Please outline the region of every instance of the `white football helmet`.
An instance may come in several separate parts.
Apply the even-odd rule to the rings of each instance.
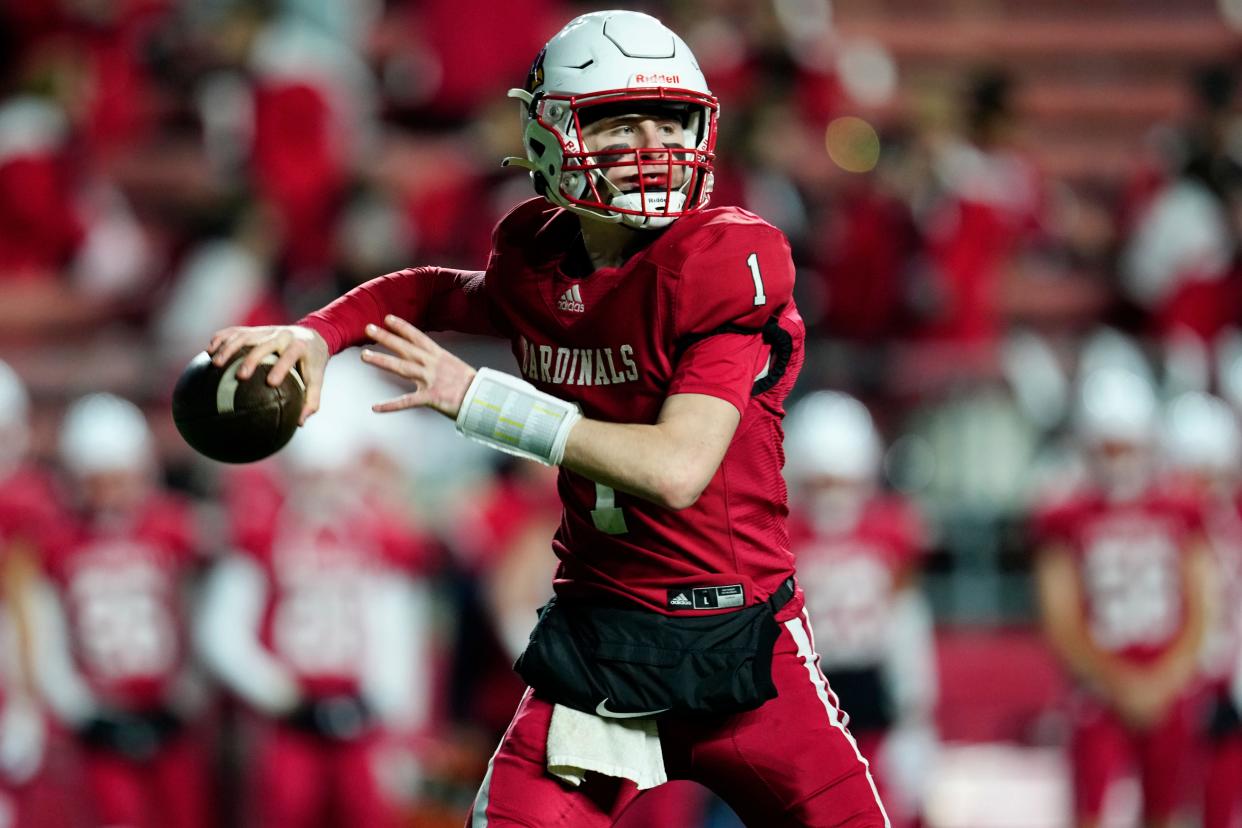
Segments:
[[[1088,374],[1080,386],[1075,423],[1078,436],[1088,444],[1110,442],[1137,445],[1148,445],[1156,437],[1158,404],[1153,387],[1142,377],[1132,371],[1120,368],[1101,368]]]
[[[1179,469],[1220,474],[1234,474],[1242,460],[1242,438],[1237,417],[1232,408],[1220,398],[1201,392],[1187,392],[1171,402],[1166,412],[1164,438],[1170,461]]]
[[[883,454],[881,441],[867,408],[855,398],[841,392],[822,391],[809,394],[795,406],[789,415],[786,431],[787,474],[792,482],[818,477],[830,477],[863,482],[873,481],[878,475]]]
[[[25,387],[20,377],[4,362],[0,359],[0,478],[4,477],[18,465],[28,448],[30,433],[29,423],[30,409],[30,401]]]
[[[510,89],[509,96],[523,101],[524,145],[528,158],[505,158],[503,164],[530,169],[536,190],[552,203],[585,215],[638,228],[659,228],[706,205],[711,191],[718,106],[690,49],[682,39],[652,16],[632,11],[613,10],[589,13],[575,18],[550,40],[533,63],[524,89]],[[583,126],[600,113],[623,114],[648,110],[676,112],[684,127],[683,147],[615,148],[588,153],[583,140]],[[619,167],[637,167],[637,191],[625,192],[608,180],[602,170]],[[663,174],[664,186],[644,185],[644,174]]]
[[[140,471],[151,467],[155,459],[154,439],[143,413],[132,402],[110,394],[96,393],[77,400],[68,410],[61,428],[59,446],[61,460],[66,469],[79,477],[118,471]]]

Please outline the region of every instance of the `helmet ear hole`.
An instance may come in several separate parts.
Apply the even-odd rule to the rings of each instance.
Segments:
[[[532,173],[532,176],[534,187],[538,195],[546,197],[548,188],[548,181],[542,173],[537,171]]]

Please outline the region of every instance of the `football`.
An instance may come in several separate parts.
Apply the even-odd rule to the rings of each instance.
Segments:
[[[279,387],[267,384],[267,372],[277,360],[277,355],[269,355],[248,380],[238,380],[237,373],[247,349],[243,349],[224,367],[215,366],[206,352],[201,352],[187,366],[175,386],[172,402],[173,419],[182,437],[195,450],[211,459],[228,463],[248,463],[268,457],[289,442],[296,430],[304,401],[305,384],[297,371],[291,370]]]

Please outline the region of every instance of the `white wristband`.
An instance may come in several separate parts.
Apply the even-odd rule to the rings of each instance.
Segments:
[[[576,405],[540,391],[526,381],[506,373],[482,367],[476,374],[463,399],[456,421],[457,432],[501,451],[550,465],[558,465],[562,459],[570,430],[583,416]]]

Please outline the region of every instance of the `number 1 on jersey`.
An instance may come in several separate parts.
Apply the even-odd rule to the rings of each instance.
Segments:
[[[746,260],[751,272],[756,291],[753,304],[759,306],[766,304],[766,297],[759,267],[757,253],[751,253]]]
[[[615,489],[596,482],[596,506],[591,512],[592,520],[596,528],[600,531],[607,534],[625,534],[628,530],[622,509],[615,505]]]

